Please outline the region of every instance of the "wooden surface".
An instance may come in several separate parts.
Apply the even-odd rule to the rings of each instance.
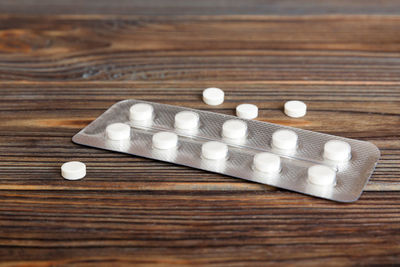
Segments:
[[[400,263],[400,25],[400,16],[394,15],[395,3],[382,7],[367,5],[365,15],[350,15],[358,6],[342,7],[340,1],[332,2],[342,14],[330,14],[330,9],[314,12],[287,4],[294,12],[258,16],[241,14],[235,15],[235,10],[227,8],[229,15],[222,16],[159,14],[155,11],[149,16],[140,10],[133,15],[111,9],[112,15],[62,15],[42,16],[36,14],[59,12],[55,7],[28,8],[36,1],[26,1],[25,15],[6,15],[23,10],[11,1],[4,1],[0,20],[0,266],[62,266],[179,265],[208,264],[232,266],[281,265],[321,266],[391,264]],[[71,137],[115,102],[128,97],[232,114],[236,105],[245,102],[257,104],[260,109],[260,120],[374,142],[381,149],[382,157],[360,200],[352,204],[341,204],[207,172],[76,145],[71,142]],[[69,160],[80,160],[87,164],[88,176],[80,181],[68,181],[60,178],[60,165]],[[309,111],[305,118],[293,119],[282,114],[283,102],[290,99],[299,99],[308,103]],[[224,88],[227,101],[214,109],[201,101],[201,90],[210,86]],[[103,8],[98,13],[108,12]]]
[[[151,16],[156,15],[174,16],[179,15],[235,15],[239,14],[264,15],[306,15],[347,14],[352,15],[356,14],[365,15],[377,14],[388,15],[398,15],[400,11],[400,2],[396,0],[382,0],[376,1],[354,0],[303,0],[299,1],[289,0],[281,0],[277,1],[271,0],[203,0],[199,1],[177,0],[120,0],[116,1],[100,0],[2,0],[0,7],[1,13],[16,14],[29,14],[40,15],[63,14],[90,14],[141,15]]]

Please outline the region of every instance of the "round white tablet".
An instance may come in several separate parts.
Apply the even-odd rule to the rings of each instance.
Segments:
[[[338,140],[332,140],[327,142],[326,142],[324,146],[324,150],[323,157],[326,159],[334,161],[346,161],[350,159],[351,153],[351,146],[346,142]]]
[[[206,104],[211,105],[219,105],[223,103],[224,99],[224,93],[221,89],[217,88],[208,88],[203,91],[203,100]]]
[[[175,127],[179,129],[188,130],[192,130],[197,128],[199,123],[199,116],[197,113],[190,111],[181,111],[175,115]]]
[[[176,147],[178,142],[178,138],[177,134],[170,132],[159,132],[155,134],[154,134],[152,138],[152,142],[154,147],[158,149],[170,149]]]
[[[201,149],[202,151],[202,157],[212,160],[217,160],[221,159],[226,158],[228,151],[228,147],[226,144],[219,142],[215,141],[211,141],[203,144]]]
[[[144,103],[139,103],[131,106],[130,111],[130,120],[133,121],[144,121],[151,120],[153,115],[153,110],[154,110],[152,105]]]
[[[331,168],[324,165],[314,165],[308,169],[308,179],[312,184],[325,186],[334,184],[336,179],[336,172],[332,169]]]
[[[305,103],[301,101],[293,100],[295,101],[287,101],[284,106],[284,111],[287,116],[295,118],[303,117],[306,113],[307,107]]]
[[[284,150],[292,150],[296,149],[298,136],[297,135],[294,131],[288,130],[278,130],[273,133],[272,138],[272,145],[276,148]]]
[[[122,123],[115,123],[108,125],[106,128],[106,135],[108,139],[117,141],[118,140],[122,140],[129,139],[130,137],[130,126],[126,124]]]
[[[257,118],[258,114],[258,108],[256,105],[252,104],[241,104],[236,107],[236,115],[241,118],[248,119],[252,119]]]
[[[222,127],[222,136],[227,138],[234,139],[239,139],[245,137],[247,132],[247,125],[244,121],[240,120],[236,120],[232,119],[234,120],[229,120],[224,123]]]
[[[281,164],[280,157],[271,153],[263,152],[264,153],[259,153],[254,156],[253,160],[253,164],[255,169],[261,172],[271,173],[275,173],[279,172]]]
[[[77,161],[71,161],[64,163],[61,167],[61,173],[62,177],[68,180],[78,180],[83,178],[86,174],[86,166],[84,163]]]

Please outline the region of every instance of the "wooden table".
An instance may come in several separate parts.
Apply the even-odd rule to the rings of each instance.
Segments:
[[[20,1],[5,0],[0,7],[0,197],[0,266],[42,266],[65,265],[102,266],[139,264],[146,265],[179,265],[208,264],[232,266],[287,265],[325,266],[400,263],[400,28],[400,6],[394,1],[367,3],[363,1],[299,2],[281,1],[272,3],[211,1],[198,2],[172,1],[126,1],[110,3],[104,0],[67,3],[63,1]],[[231,114],[238,103],[255,103],[260,109],[259,120],[373,142],[381,149],[382,157],[360,200],[351,204],[337,203],[220,175],[151,160],[79,146],[71,143],[71,137],[115,102],[128,97]],[[80,160],[87,164],[88,177],[79,181],[66,181],[60,175],[60,164],[70,160]],[[310,109],[306,117],[298,119],[287,118],[282,111],[283,102],[293,99],[304,100]],[[226,91],[226,103],[214,108],[201,102],[201,90],[212,85]]]

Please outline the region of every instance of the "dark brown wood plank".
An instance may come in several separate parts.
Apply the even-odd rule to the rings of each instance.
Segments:
[[[0,23],[0,266],[44,266],[177,265],[203,265],[207,264],[237,266],[270,265],[275,266],[290,265],[317,266],[398,264],[400,260],[400,186],[400,97],[398,28],[400,16],[295,16],[289,17],[267,16],[53,16],[43,17],[2,15]],[[351,204],[341,204],[224,176],[169,164],[75,145],[70,138],[115,102],[129,97],[231,114],[238,103],[248,102],[260,106],[260,120],[374,142],[380,149],[382,157],[360,200]],[[89,166],[86,179],[73,182],[62,179],[59,173],[61,164],[69,160],[81,160]],[[200,92],[209,85],[225,89],[227,99],[223,105],[212,108],[201,101]],[[282,111],[283,102],[290,99],[299,99],[308,103],[309,111],[306,117],[299,119],[287,118]]]
[[[32,17],[6,16],[1,17],[0,31],[0,80],[60,81],[118,81],[122,80],[151,81],[180,81],[184,80],[243,81],[301,80],[306,81],[400,81],[400,37],[398,33],[400,17],[394,16],[338,16],[272,17],[236,16],[222,17],[216,16],[184,17],[139,17],[88,16]]]
[[[177,192],[163,191],[156,194],[145,191],[112,192],[108,191],[86,192],[32,191],[0,193],[2,201],[0,217],[1,228],[0,257],[5,261],[38,263],[67,264],[151,264],[174,265],[181,264],[258,265],[270,262],[277,265],[298,263],[317,266],[323,264],[334,265],[399,263],[399,194],[391,192],[367,192],[358,203],[343,205],[286,192],[267,193],[219,191],[211,193],[207,190],[196,192],[189,191]]]
[[[244,1],[238,0],[204,0],[198,1],[176,0],[154,0],[150,1],[142,0],[120,0],[116,1],[100,0],[71,0],[67,1],[63,0],[2,0],[0,6],[0,12],[4,13],[48,15],[59,14],[106,14],[129,15],[217,15],[245,14],[258,15],[299,15],[342,14],[389,14],[398,15],[400,11],[400,5],[398,1],[392,0],[369,1],[357,0],[348,1],[344,0],[333,0],[329,1],[307,0],[298,1],[290,0],[271,1],[261,0],[248,0]]]

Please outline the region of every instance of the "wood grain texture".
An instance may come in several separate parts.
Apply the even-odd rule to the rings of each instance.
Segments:
[[[1,15],[0,20],[0,223],[0,266],[51,266],[170,265],[280,266],[285,265],[319,266],[400,264],[400,123],[399,36],[400,16],[186,16],[25,16]],[[259,120],[374,142],[381,149],[382,157],[360,200],[352,204],[341,204],[224,176],[146,159],[78,146],[71,142],[71,137],[115,102],[128,97],[219,112],[232,115],[237,104],[245,102],[257,104],[260,109]],[[74,182],[63,180],[59,174],[61,164],[69,160],[79,160],[87,163],[88,175],[84,180]],[[283,102],[291,98],[306,101],[310,110],[305,118],[298,119],[286,117],[282,112]],[[201,91],[210,85],[225,89],[226,101],[222,106],[210,107],[201,102]]]
[[[270,0],[248,0],[244,1],[240,0],[204,0],[198,1],[176,0],[120,0],[116,1],[100,0],[71,0],[67,1],[63,0],[2,0],[0,6],[0,13],[19,14],[49,15],[58,14],[94,14],[137,15],[155,16],[158,15],[173,16],[180,15],[230,15],[234,14],[269,15],[304,15],[337,14],[386,14],[398,15],[400,11],[400,3],[395,0],[366,1],[360,0],[354,0],[350,1],[342,0],[329,1],[309,0],[296,1],[292,0],[282,0],[278,1]]]
[[[281,80],[328,81],[400,81],[399,57],[400,45],[400,37],[398,33],[400,17],[366,16],[259,17],[251,16],[242,16],[156,17],[75,16],[47,17],[25,17],[3,16],[0,28],[0,46],[2,54],[0,65],[0,80],[58,81],[108,81],[113,80],[172,81],[192,80],[247,81]]]

